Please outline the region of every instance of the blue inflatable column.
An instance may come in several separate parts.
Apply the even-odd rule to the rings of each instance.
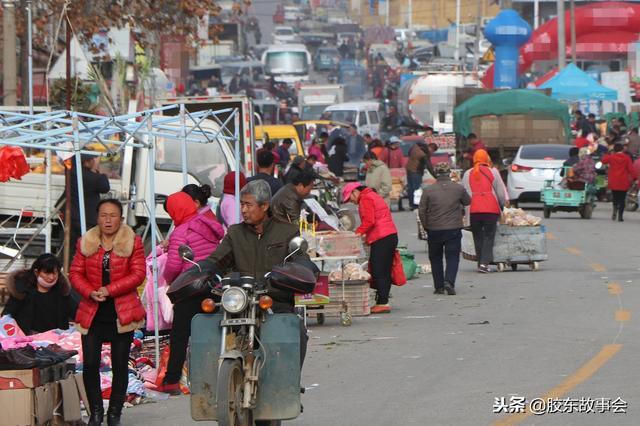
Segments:
[[[494,19],[490,21],[484,30],[485,37],[491,42],[494,47],[495,54],[494,75],[494,88],[518,88],[518,73],[519,51],[520,46],[527,42],[531,36],[532,31],[530,25],[520,17],[516,11],[509,9],[504,9]]]

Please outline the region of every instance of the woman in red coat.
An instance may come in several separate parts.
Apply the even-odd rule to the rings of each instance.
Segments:
[[[111,342],[111,355],[113,376],[111,394],[107,416],[108,425],[119,425],[128,383],[128,360],[134,330],[142,326],[145,313],[136,288],[143,283],[146,275],[144,251],[142,241],[128,225],[122,223],[122,204],[113,198],[99,201],[97,226],[87,231],[77,243],[77,251],[70,269],[70,281],[81,297],[76,317],[76,327],[82,334],[83,364],[83,379],[90,405],[89,425],[101,425],[104,417],[99,373],[102,343]]]
[[[350,201],[357,204],[361,221],[361,226],[355,230],[356,234],[365,236],[367,244],[371,246],[369,262],[373,284],[377,291],[376,296],[376,304],[371,310],[371,314],[390,313],[389,296],[391,284],[391,273],[393,260],[398,241],[397,229],[393,220],[390,209],[383,198],[372,189],[362,185],[357,182],[346,184],[343,190],[343,203]]]
[[[627,192],[630,188],[635,175],[631,158],[629,155],[623,152],[624,146],[619,143],[615,143],[613,150],[613,154],[608,154],[603,157],[602,162],[609,165],[608,172],[608,188],[612,191],[613,201],[613,207],[612,220],[616,221],[616,217],[621,223],[623,220],[623,213],[625,208],[626,196]]]

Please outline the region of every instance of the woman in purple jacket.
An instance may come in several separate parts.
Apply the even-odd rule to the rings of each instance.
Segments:
[[[183,272],[190,268],[192,264],[182,259],[178,252],[180,245],[188,245],[194,253],[194,261],[200,261],[209,256],[217,247],[224,234],[223,226],[208,215],[198,213],[198,207],[191,197],[185,192],[177,192],[168,197],[166,205],[167,211],[174,222],[175,228],[169,238],[168,256],[163,276],[169,285]],[[170,355],[166,375],[163,382],[162,391],[173,394],[180,394],[179,382],[186,355],[186,351],[190,334],[190,326],[192,317],[200,311],[201,297],[195,297],[190,299],[180,301],[174,304],[173,310],[174,314],[173,325],[170,336]]]

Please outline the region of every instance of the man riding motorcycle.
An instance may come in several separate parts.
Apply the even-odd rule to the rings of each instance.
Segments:
[[[280,222],[271,218],[269,211],[271,195],[269,185],[263,180],[248,182],[241,192],[241,211],[243,222],[229,227],[227,233],[215,251],[205,260],[199,263],[201,268],[223,276],[232,271],[245,275],[260,278],[271,272],[274,266],[282,264],[288,253],[289,241],[299,235],[299,228],[289,223]],[[294,313],[294,294],[274,288],[269,284],[268,293],[273,299],[272,310],[276,313]],[[300,357],[302,365],[306,352],[307,337],[306,329],[301,320],[300,339]],[[307,253],[300,253],[293,261],[300,262],[317,273],[317,268],[309,259]]]

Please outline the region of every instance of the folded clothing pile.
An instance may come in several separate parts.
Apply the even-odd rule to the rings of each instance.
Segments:
[[[361,280],[368,281],[371,277],[369,273],[366,269],[367,262],[363,263],[365,264],[351,263],[345,264],[343,269],[339,269],[333,270],[329,273],[329,281],[338,282],[342,281],[343,279],[346,281]]]
[[[503,212],[503,221],[505,225],[517,227],[530,226],[539,226],[543,219],[526,213],[523,209],[509,208],[505,208]]]
[[[52,344],[45,347],[39,347],[35,348],[29,345],[19,348],[0,350],[0,370],[16,370],[46,367],[63,362],[79,353],[74,350],[67,350],[56,344]]]

